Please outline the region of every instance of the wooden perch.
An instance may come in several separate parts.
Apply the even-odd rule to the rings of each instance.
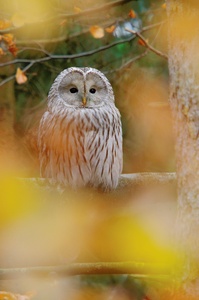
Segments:
[[[74,263],[66,265],[50,266],[45,266],[22,268],[14,268],[0,269],[0,280],[17,279],[26,277],[31,276],[47,277],[51,278],[61,276],[89,275],[125,274],[130,274],[136,277],[155,277],[168,279],[171,275],[171,270],[168,266],[164,265],[159,265],[128,261],[129,262],[106,262],[84,263]]]
[[[158,186],[162,185],[175,186],[176,180],[176,174],[174,173],[165,173],[167,172],[154,173],[148,172],[150,173],[140,173],[122,174],[120,177],[119,183],[117,189],[113,192],[115,192],[128,189],[132,190],[153,185],[158,185]],[[63,188],[61,188],[56,185],[50,184],[48,180],[44,178],[21,178],[20,180],[26,183],[42,189],[57,189],[63,191]]]

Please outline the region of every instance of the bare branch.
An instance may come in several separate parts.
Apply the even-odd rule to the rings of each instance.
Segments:
[[[126,32],[127,31],[131,33],[134,34],[138,37],[139,37],[142,42],[143,42],[144,46],[151,50],[153,52],[162,57],[166,59],[168,59],[168,56],[160,51],[156,49],[148,43],[146,39],[139,33],[137,32],[126,28]]]
[[[99,52],[106,50],[115,46],[119,44],[123,44],[124,43],[129,42],[135,38],[134,36],[131,37],[127,39],[118,41],[117,41],[108,45],[102,46],[96,49],[85,52],[77,53],[79,54],[65,55],[60,55],[52,54],[48,52],[38,48],[38,51],[40,51],[46,54],[47,56],[42,58],[36,59],[17,59],[3,63],[0,63],[0,67],[1,67],[14,64],[23,63],[31,63],[29,62],[39,63],[47,61],[53,59],[73,59],[82,57],[86,56],[90,56]]]
[[[141,32],[144,32],[155,28],[159,26],[161,26],[167,22],[167,20],[166,20],[153,24],[143,27]]]

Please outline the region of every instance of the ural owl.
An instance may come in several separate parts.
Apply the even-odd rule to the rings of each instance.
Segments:
[[[75,188],[89,186],[106,190],[110,190],[117,187],[119,177],[122,170],[122,131],[120,114],[114,103],[114,95],[111,85],[105,75],[96,69],[87,67],[83,68],[71,67],[61,72],[55,80],[50,90],[48,97],[48,109],[44,114],[40,122],[38,138],[39,155],[41,175],[65,186],[69,185]]]

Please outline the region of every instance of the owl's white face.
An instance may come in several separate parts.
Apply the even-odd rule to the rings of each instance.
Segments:
[[[102,73],[97,70],[90,68],[69,68],[66,73],[62,72],[62,77],[57,86],[59,97],[61,98],[62,102],[65,106],[70,106],[78,108],[91,108],[100,107],[104,105],[107,101],[110,102],[110,88],[107,84],[108,80],[106,78]]]

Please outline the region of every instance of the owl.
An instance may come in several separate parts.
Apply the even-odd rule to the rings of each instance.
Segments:
[[[114,101],[114,95],[111,85],[105,75],[96,69],[87,67],[85,68],[71,67],[63,71],[57,76],[49,92],[47,104],[47,110],[43,115],[40,122],[38,137],[38,141],[40,168],[41,176],[47,178],[56,183],[66,186],[70,186],[74,188],[88,187],[99,188],[106,191],[117,188],[118,180],[122,170],[122,136],[121,117],[119,111],[116,107]]]

